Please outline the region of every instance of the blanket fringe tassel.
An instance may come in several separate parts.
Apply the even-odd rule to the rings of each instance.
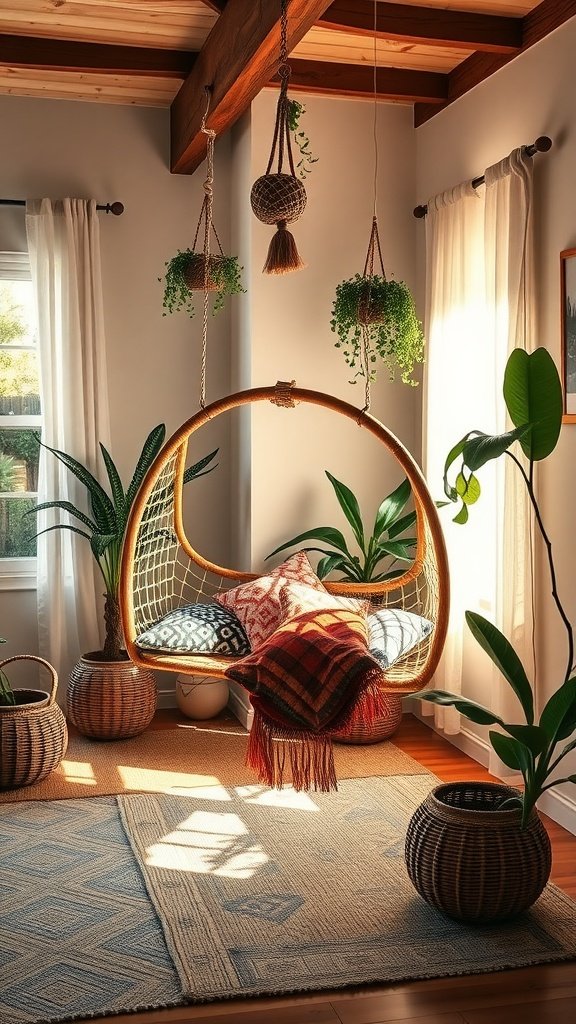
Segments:
[[[246,764],[257,772],[259,781],[278,789],[282,788],[287,766],[290,770],[292,786],[297,792],[311,790],[327,792],[338,790],[331,738],[325,733],[318,734],[308,731],[292,730],[268,720],[255,708],[254,717],[247,750]]]

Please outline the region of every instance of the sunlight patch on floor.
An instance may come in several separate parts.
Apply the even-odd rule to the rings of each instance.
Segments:
[[[172,832],[167,834],[158,842],[147,848],[146,865],[153,867],[182,872],[213,875],[231,878],[251,878],[269,859],[262,847],[251,840],[247,827],[237,814],[207,812],[198,810],[194,812]]]
[[[91,764],[87,762],[82,762],[62,760],[59,767],[67,782],[82,785],[93,786],[97,785],[93,768]]]
[[[191,772],[179,772],[118,765],[114,767],[122,780],[124,791],[133,790],[147,792],[170,792],[176,787],[180,789],[193,789],[200,787],[221,786],[221,781],[218,777],[204,774],[198,774]]]

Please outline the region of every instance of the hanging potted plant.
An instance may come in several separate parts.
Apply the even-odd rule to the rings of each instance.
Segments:
[[[424,351],[424,338],[421,324],[417,316],[413,298],[407,285],[402,281],[387,279],[383,264],[376,216],[374,216],[367,256],[363,272],[338,284],[332,310],[331,329],[339,337],[334,347],[342,349],[347,365],[355,371],[353,381],[362,376],[368,385],[376,379],[378,359],[388,368],[391,380],[399,370],[402,382],[414,386],[418,383],[413,379],[414,365],[423,361]]]
[[[469,630],[517,696],[523,721],[508,723],[490,709],[459,695],[440,690],[423,691],[418,697],[436,705],[452,706],[473,723],[491,727],[489,741],[501,761],[524,780],[523,791],[504,785],[470,782],[439,785],[415,813],[407,829],[406,862],[410,879],[425,900],[452,917],[477,923],[508,918],[528,908],[539,896],[547,882],[551,866],[550,840],[535,807],[542,794],[564,782],[576,783],[576,774],[558,774],[560,764],[576,746],[573,734],[576,727],[576,686],[573,629],[558,595],[551,543],[545,529],[534,488],[534,466],[553,452],[560,433],[563,406],[561,385],[553,359],[545,349],[539,348],[529,355],[523,350],[514,350],[508,359],[504,380],[504,399],[514,429],[495,437],[473,430],[451,449],[445,464],[445,495],[461,506],[454,521],[463,525],[481,493],[476,471],[505,453],[514,461],[526,485],[538,529],[545,545],[551,582],[552,597],[567,633],[568,657],[563,680],[536,718],[533,690],[526,671],[510,642],[493,624],[475,612],[465,612]],[[454,484],[448,480],[448,472],[457,459],[462,462]],[[518,441],[528,462],[526,467],[510,449]]]
[[[156,710],[156,686],[153,672],[134,665],[124,650],[119,601],[121,553],[129,514],[143,479],[163,445],[165,437],[165,424],[160,424],[151,431],[144,444],[129,486],[125,490],[116,467],[107,449],[100,445],[110,487],[109,494],[88,468],[66,453],[44,445],[76,478],[86,489],[89,515],[68,501],[48,501],[31,510],[57,509],[72,517],[76,522],[60,522],[41,532],[59,529],[68,529],[87,540],[102,576],[105,590],[105,642],[102,650],[84,654],[72,670],[67,690],[67,715],[82,734],[99,739],[126,738],[140,734],[149,724]],[[184,482],[204,475],[216,467],[207,468],[217,454],[217,449],[185,471]]]
[[[166,264],[163,301],[164,315],[184,309],[191,318],[195,313],[195,291],[210,291],[216,293],[212,311],[214,314],[223,307],[226,296],[244,292],[241,279],[241,270],[237,257],[224,255],[221,248],[219,253],[205,256],[203,252],[198,252],[193,249],[180,250]]]
[[[42,780],[58,766],[66,750],[68,738],[66,723],[63,712],[55,701],[58,681],[55,669],[46,660],[30,655],[18,655],[0,662],[0,790],[17,788],[33,784]],[[32,662],[47,669],[51,677],[50,687],[46,691],[36,688],[13,688],[4,670],[7,665],[16,662]]]

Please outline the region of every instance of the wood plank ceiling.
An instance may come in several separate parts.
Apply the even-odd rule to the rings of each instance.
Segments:
[[[199,133],[206,84],[212,91],[209,123],[221,133],[239,117],[262,87],[273,85],[278,61],[280,0],[53,0],[0,0],[0,94],[20,95],[171,107],[173,171],[191,174],[205,156],[204,136]],[[576,16],[576,0],[405,0],[400,4],[377,0],[377,33],[374,39],[374,0],[288,0],[289,44],[293,91],[372,97],[374,52],[378,66],[377,91],[382,100],[414,104],[415,125],[419,125],[571,17]]]

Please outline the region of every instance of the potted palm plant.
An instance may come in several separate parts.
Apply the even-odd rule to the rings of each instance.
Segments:
[[[60,522],[46,530],[68,529],[87,540],[103,578],[105,593],[105,642],[102,650],[83,655],[72,671],[67,690],[67,705],[68,717],[84,735],[102,739],[126,738],[142,732],[152,719],[156,708],[156,686],[152,671],[135,666],[124,651],[119,602],[119,589],[121,552],[129,513],[145,475],[165,441],[165,424],[158,424],[146,438],[130,483],[125,490],[109,451],[100,443],[110,491],[106,491],[89,469],[65,452],[44,445],[76,478],[86,489],[90,513],[86,513],[67,501],[49,501],[38,505],[34,511],[57,509],[72,517],[73,522]],[[209,472],[215,467],[210,465],[217,454],[215,450],[185,471],[185,483]]]
[[[535,808],[542,793],[565,782],[576,783],[576,775],[557,773],[562,760],[576,747],[576,740],[570,738],[576,727],[576,686],[573,629],[559,597],[551,542],[546,531],[534,487],[534,466],[553,452],[560,433],[563,409],[561,383],[553,360],[545,349],[539,348],[530,354],[518,349],[511,353],[505,370],[503,395],[514,428],[498,436],[472,430],[451,449],[445,464],[445,491],[449,500],[461,504],[454,521],[464,524],[481,493],[476,473],[483,465],[504,455],[512,459],[527,488],[536,524],[546,550],[553,599],[567,635],[568,656],[564,677],[536,720],[533,690],[527,672],[506,636],[479,613],[465,612],[469,630],[517,696],[523,720],[509,723],[485,706],[440,689],[420,693],[419,698],[438,705],[451,705],[472,722],[490,727],[489,740],[500,760],[523,779],[523,790],[496,784],[467,783],[439,786],[416,812],[409,826],[406,844],[407,869],[414,884],[423,897],[451,916],[477,921],[502,919],[524,910],[538,898],[546,883],[551,868],[550,841]],[[453,483],[447,476],[458,459],[460,467]],[[512,451],[514,444],[520,444],[525,461]]]
[[[0,661],[0,789],[14,789],[41,781],[60,763],[67,746],[67,730],[65,718],[55,699],[58,681],[57,675],[53,667],[43,659],[30,655],[19,655]],[[16,662],[32,662],[48,670],[51,677],[50,687],[46,691],[35,688],[13,688],[4,670],[7,665]],[[5,644],[5,640],[0,637],[0,644]]]

